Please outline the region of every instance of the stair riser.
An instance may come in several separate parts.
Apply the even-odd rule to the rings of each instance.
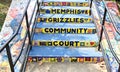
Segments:
[[[69,57],[71,58],[67,57],[69,58],[63,57],[29,57],[28,60],[28,62],[41,62],[39,61],[44,62],[76,62],[87,63],[91,63],[102,62],[103,60],[103,58],[101,57]]]
[[[84,42],[86,41],[81,42],[83,41],[32,41],[32,45],[35,46],[57,46],[70,47],[94,47],[98,46],[98,43],[97,42],[93,42],[91,41],[92,42],[88,41]]]
[[[82,3],[76,2],[44,2],[43,1],[42,6],[75,6],[88,7],[89,5],[89,3],[87,2],[80,2]]]
[[[89,15],[90,14],[90,10],[86,10],[76,9],[40,9],[40,13],[43,14],[88,14]]]
[[[86,28],[36,28],[35,31],[37,33],[42,33],[55,34],[95,34],[96,33],[96,29]]]
[[[92,22],[92,19],[90,18],[39,18],[38,17],[37,22],[41,22],[54,23],[88,23]]]

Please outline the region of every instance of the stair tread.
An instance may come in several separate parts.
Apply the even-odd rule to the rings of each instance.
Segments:
[[[80,24],[78,23],[73,24],[69,23],[49,23],[41,22],[37,24],[36,27],[37,28],[47,28],[45,27],[50,28],[93,28],[91,29],[95,28],[95,24],[93,23]]]
[[[98,37],[97,34],[86,34],[88,35],[84,34],[47,34],[39,33],[35,33],[34,36],[33,40],[54,40],[52,41],[59,40],[67,41],[65,40],[70,41],[98,41]]]
[[[86,14],[78,15],[80,14],[40,14],[39,17],[42,18],[92,18],[92,17]]]
[[[33,56],[34,58],[34,56],[49,57],[62,57],[60,56],[65,57],[102,57],[102,53],[101,52],[94,50],[96,49],[92,47],[86,48],[74,48],[60,47],[53,47],[41,46],[37,47],[39,46],[33,46],[32,50],[30,52],[29,56]]]
[[[73,2],[73,0],[44,0],[44,2]],[[74,2],[90,2],[87,0],[74,0]]]
[[[88,7],[78,7],[66,6],[41,6],[42,9],[75,9],[86,10],[90,10],[90,8]]]

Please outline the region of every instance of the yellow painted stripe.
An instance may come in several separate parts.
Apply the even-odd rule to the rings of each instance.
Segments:
[[[86,7],[90,5],[89,4],[88,2],[80,2],[82,3],[78,2],[43,2],[42,5],[45,6],[81,6],[84,7],[82,6]]]
[[[43,33],[54,34],[59,34],[59,33],[63,34],[67,33],[76,34],[93,34],[97,32],[95,30],[97,29],[85,28],[37,28],[36,27],[35,32],[39,33]]]
[[[92,22],[92,19],[90,18],[39,18],[38,17],[37,22],[43,22],[52,23],[50,22],[54,23],[56,22],[67,23],[87,23]]]
[[[90,10],[86,10],[76,9],[40,9],[40,13],[43,14],[89,14],[90,12]]]
[[[69,57],[71,58],[58,57],[51,57],[53,58],[49,57],[40,57],[42,58],[34,57],[29,57],[28,60],[28,62],[40,62],[38,61],[47,62],[67,62],[65,61],[72,62],[80,62],[85,63],[83,62],[88,63],[88,62],[91,63],[102,62],[103,60],[102,59],[104,58],[100,57],[102,58],[96,57],[71,57],[73,58]],[[99,60],[100,59],[102,60]]]
[[[84,42],[80,41],[34,41],[36,42],[32,45],[35,46],[37,43],[37,46],[58,46],[71,47],[84,47],[82,46],[89,47],[95,47],[99,44],[97,42],[91,41],[82,41]]]

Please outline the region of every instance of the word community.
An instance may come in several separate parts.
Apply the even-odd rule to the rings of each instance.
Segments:
[[[89,14],[90,12],[90,10],[86,10],[76,9],[41,9],[40,12],[42,14],[47,14],[45,13],[50,14]]]
[[[90,47],[96,47],[97,46],[97,42],[93,41],[89,42],[91,41],[86,42],[88,41],[85,42],[77,41],[34,41],[33,40],[32,45],[37,46],[58,46],[71,47],[78,47],[82,46],[83,48],[83,46]]]
[[[37,22],[45,22],[50,23],[50,22],[54,23],[54,22],[67,23],[88,23],[92,21],[92,19],[90,18],[39,18],[38,17]]]
[[[63,34],[67,33],[72,34],[92,34],[96,33],[96,29],[86,28],[39,28],[35,29],[35,32],[48,33],[50,33],[55,34],[53,33],[59,34],[59,33]]]
[[[98,62],[102,62],[103,60],[103,58],[95,57],[77,57],[71,58],[57,57],[51,57],[53,58],[49,57],[29,57],[28,60],[28,62],[41,62],[39,61],[46,62],[68,62],[66,61],[71,62],[94,62],[94,63]]]
[[[89,4],[88,2],[80,2],[82,3],[76,2],[43,2],[42,5],[45,6],[79,6],[84,7],[82,6],[86,7],[90,5]]]

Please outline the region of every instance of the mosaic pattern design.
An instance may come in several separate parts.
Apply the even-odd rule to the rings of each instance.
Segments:
[[[116,41],[115,38],[115,34],[116,32],[113,26],[113,25],[108,17],[109,16],[107,16],[105,24],[105,27],[108,35],[113,48],[113,49],[118,57],[120,57],[119,54],[119,41]],[[118,68],[119,66],[117,62],[111,52],[108,45],[105,35],[103,35],[103,37],[102,41],[103,47],[107,56],[107,58],[109,62],[111,69],[112,72],[118,72]],[[102,2],[98,2],[96,3],[97,5],[98,11],[100,15],[101,19],[103,17],[104,7],[103,3]],[[114,11],[112,12],[114,12],[113,15],[118,14],[117,9],[118,8],[114,7],[112,5],[110,5],[115,3],[109,2],[107,4],[108,8],[110,6],[111,7],[112,6],[112,9],[114,8]],[[99,30],[102,28],[100,27],[102,22],[100,22],[100,21],[95,15],[94,18],[95,18],[97,23],[96,23]],[[94,13],[95,11],[97,9],[94,9]]]

